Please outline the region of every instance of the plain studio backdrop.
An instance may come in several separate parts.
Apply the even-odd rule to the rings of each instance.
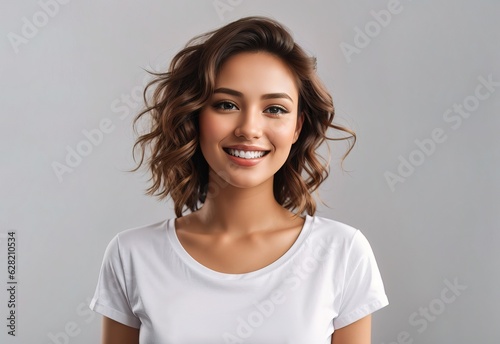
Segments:
[[[394,1],[250,1],[244,0],[148,1],[87,1],[49,0],[16,2],[3,0],[0,15],[1,86],[0,255],[0,343],[98,343],[101,317],[86,308],[94,291],[105,247],[117,232],[175,216],[171,201],[161,202],[144,194],[149,174],[123,172],[134,166],[131,153],[134,137],[130,122],[142,105],[140,95],[148,76],[143,69],[165,70],[171,58],[190,38],[244,16],[267,15],[289,26],[299,44],[318,59],[318,72],[334,97],[337,121],[355,130],[360,140],[345,162],[346,173],[340,169],[340,159],[347,146],[343,143],[329,143],[332,153],[330,178],[322,185],[319,195],[328,206],[320,204],[317,215],[333,218],[362,230],[372,244],[391,304],[373,315],[373,343],[493,343],[498,340],[499,272],[499,180],[500,36],[499,1]],[[7,265],[7,245],[15,235],[16,271]]]

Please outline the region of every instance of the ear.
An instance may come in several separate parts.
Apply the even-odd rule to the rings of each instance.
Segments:
[[[301,131],[305,116],[303,112],[301,112],[299,116],[297,118],[297,122],[295,131],[294,136],[293,143],[295,143],[298,139]]]

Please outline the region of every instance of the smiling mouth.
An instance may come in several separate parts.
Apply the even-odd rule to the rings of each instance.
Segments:
[[[238,150],[230,148],[223,148],[224,151],[228,154],[232,156],[237,157],[244,159],[255,159],[260,158],[268,154],[271,151],[252,151]]]

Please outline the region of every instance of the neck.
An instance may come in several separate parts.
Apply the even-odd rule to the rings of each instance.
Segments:
[[[198,211],[200,218],[204,225],[217,231],[232,233],[239,235],[247,234],[253,232],[273,228],[283,220],[290,220],[293,214],[279,204],[275,199],[273,193],[273,178],[257,186],[250,188],[239,188],[225,182],[217,176],[209,180],[209,192],[202,208]]]

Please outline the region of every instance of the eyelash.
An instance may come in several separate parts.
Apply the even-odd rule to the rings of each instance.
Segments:
[[[271,109],[277,109],[280,111],[276,113],[270,112],[266,112],[276,117],[289,113],[289,111],[285,108],[281,106],[274,105],[267,107],[265,111]],[[224,105],[231,105],[237,108],[237,107],[234,103],[227,101],[222,101],[213,105],[214,108],[217,109],[224,111],[231,111],[235,109],[225,109],[221,107]]]

